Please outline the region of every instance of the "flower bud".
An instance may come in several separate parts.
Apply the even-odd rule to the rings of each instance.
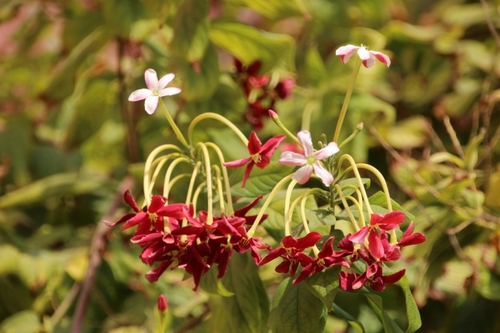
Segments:
[[[274,111],[270,109],[268,112],[269,116],[274,119],[278,118],[278,114]]]
[[[158,299],[157,303],[158,309],[161,312],[165,312],[168,308],[168,303],[164,295],[163,294],[159,296]]]

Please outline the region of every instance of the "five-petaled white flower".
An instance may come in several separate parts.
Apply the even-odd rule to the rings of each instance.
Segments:
[[[336,143],[332,142],[325,147],[315,152],[313,150],[311,135],[309,131],[303,130],[298,133],[297,137],[304,150],[304,155],[303,155],[290,151],[283,152],[279,160],[282,165],[289,166],[300,166],[300,167],[291,178],[301,184],[303,184],[309,180],[313,171],[322,181],[328,187],[333,181],[333,175],[322,166],[320,160],[324,159],[337,153],[339,149]]]
[[[368,68],[374,65],[376,59],[385,64],[388,68],[391,63],[390,58],[386,55],[380,52],[367,50],[365,46],[357,46],[349,44],[345,46],[339,47],[336,51],[336,55],[341,57],[339,58],[344,64],[348,62],[351,57],[356,51],[362,62],[365,67]]]
[[[174,79],[175,75],[171,73],[165,75],[158,80],[158,77],[156,71],[152,69],[147,69],[144,75],[147,88],[138,89],[130,94],[128,100],[133,102],[136,101],[145,100],[145,109],[148,114],[153,114],[157,107],[159,102],[159,98],[165,96],[169,96],[177,94],[181,92],[181,88],[172,87],[166,88],[167,85]]]

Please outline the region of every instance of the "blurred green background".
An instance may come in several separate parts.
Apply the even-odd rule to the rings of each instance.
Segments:
[[[272,82],[291,77],[297,82],[291,97],[274,104],[281,120],[291,131],[299,131],[303,113],[310,114],[310,132],[332,136],[352,69],[352,62],[344,66],[334,54],[337,47],[347,44],[363,44],[390,55],[393,64],[388,69],[380,64],[360,71],[343,131],[344,139],[362,121],[366,128],[345,148],[359,161],[369,161],[388,178],[393,197],[415,216],[416,229],[426,234],[428,241],[404,253],[409,279],[422,314],[422,332],[500,332],[500,216],[499,112],[500,89],[500,40],[496,32],[500,26],[500,1],[430,0],[305,0],[301,1],[247,0],[0,0],[0,332],[69,332],[73,324],[74,332],[150,332],[154,326],[153,310],[160,292],[170,301],[170,329],[174,332],[212,332],[206,294],[191,291],[192,285],[178,272],[168,272],[157,284],[149,284],[143,274],[149,269],[138,260],[139,250],[129,245],[127,234],[103,226],[102,220],[116,220],[127,210],[120,197],[127,187],[140,197],[143,162],[150,151],[160,144],[177,142],[160,112],[148,117],[141,102],[131,104],[126,100],[131,91],[144,87],[143,75],[145,68],[154,68],[160,76],[172,72],[177,75],[172,85],[183,88],[182,94],[164,100],[183,131],[194,116],[208,111],[224,115],[248,134],[253,128],[245,119],[249,105],[237,80],[233,56],[248,64],[258,60],[262,62],[261,74],[269,75]],[[349,294],[339,294],[338,301],[347,304],[360,322],[377,321],[362,302],[353,302]],[[350,328],[332,315],[324,332],[349,332]],[[258,136],[263,138],[281,133],[268,118]],[[224,133],[207,130],[201,134],[224,146]],[[262,269],[262,279],[271,287],[277,280],[272,270]],[[366,325],[366,333],[380,332],[380,325]],[[229,160],[239,153],[226,146]],[[95,280],[84,280],[88,272],[95,272]]]

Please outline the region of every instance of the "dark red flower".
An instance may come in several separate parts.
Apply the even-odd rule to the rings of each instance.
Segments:
[[[365,272],[361,274],[342,272],[341,271],[339,276],[340,280],[340,287],[344,290],[357,290],[361,288],[366,284],[370,285],[370,288],[376,291],[383,291],[386,287],[386,285],[395,283],[403,277],[405,273],[405,269],[401,269],[401,270],[395,273],[388,275],[383,275],[382,267],[380,263],[376,262],[369,266]]]
[[[224,163],[224,166],[229,167],[238,167],[246,165],[244,176],[242,182],[242,187],[244,187],[252,169],[254,165],[262,169],[266,167],[270,162],[270,158],[281,142],[287,136],[283,135],[279,135],[271,138],[263,145],[254,131],[252,131],[250,135],[249,141],[247,146],[250,157],[245,158],[238,160]]]

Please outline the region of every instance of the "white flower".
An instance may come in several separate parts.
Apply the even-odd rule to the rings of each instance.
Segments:
[[[352,55],[357,51],[357,53],[366,68],[368,68],[374,65],[376,59],[383,63],[388,67],[389,67],[391,63],[390,58],[386,55],[380,52],[374,51],[369,51],[363,46],[357,46],[349,44],[345,46],[339,47],[336,51],[336,55],[341,57],[339,58],[344,64],[348,62]]]
[[[147,69],[144,75],[147,88],[138,89],[130,94],[128,100],[133,102],[143,100],[145,100],[145,109],[148,114],[153,114],[158,106],[159,98],[165,96],[169,96],[177,94],[181,92],[181,89],[174,87],[165,88],[174,79],[175,75],[171,73],[164,75],[159,81],[156,71],[152,69]]]
[[[300,167],[291,178],[301,184],[303,184],[309,180],[313,171],[322,181],[328,187],[333,181],[333,176],[321,165],[320,160],[324,159],[337,153],[339,149],[336,143],[332,142],[325,147],[315,152],[313,150],[312,140],[310,132],[305,130],[298,133],[297,137],[304,150],[304,155],[303,155],[290,151],[283,152],[279,160],[282,165],[289,166],[301,166]]]

